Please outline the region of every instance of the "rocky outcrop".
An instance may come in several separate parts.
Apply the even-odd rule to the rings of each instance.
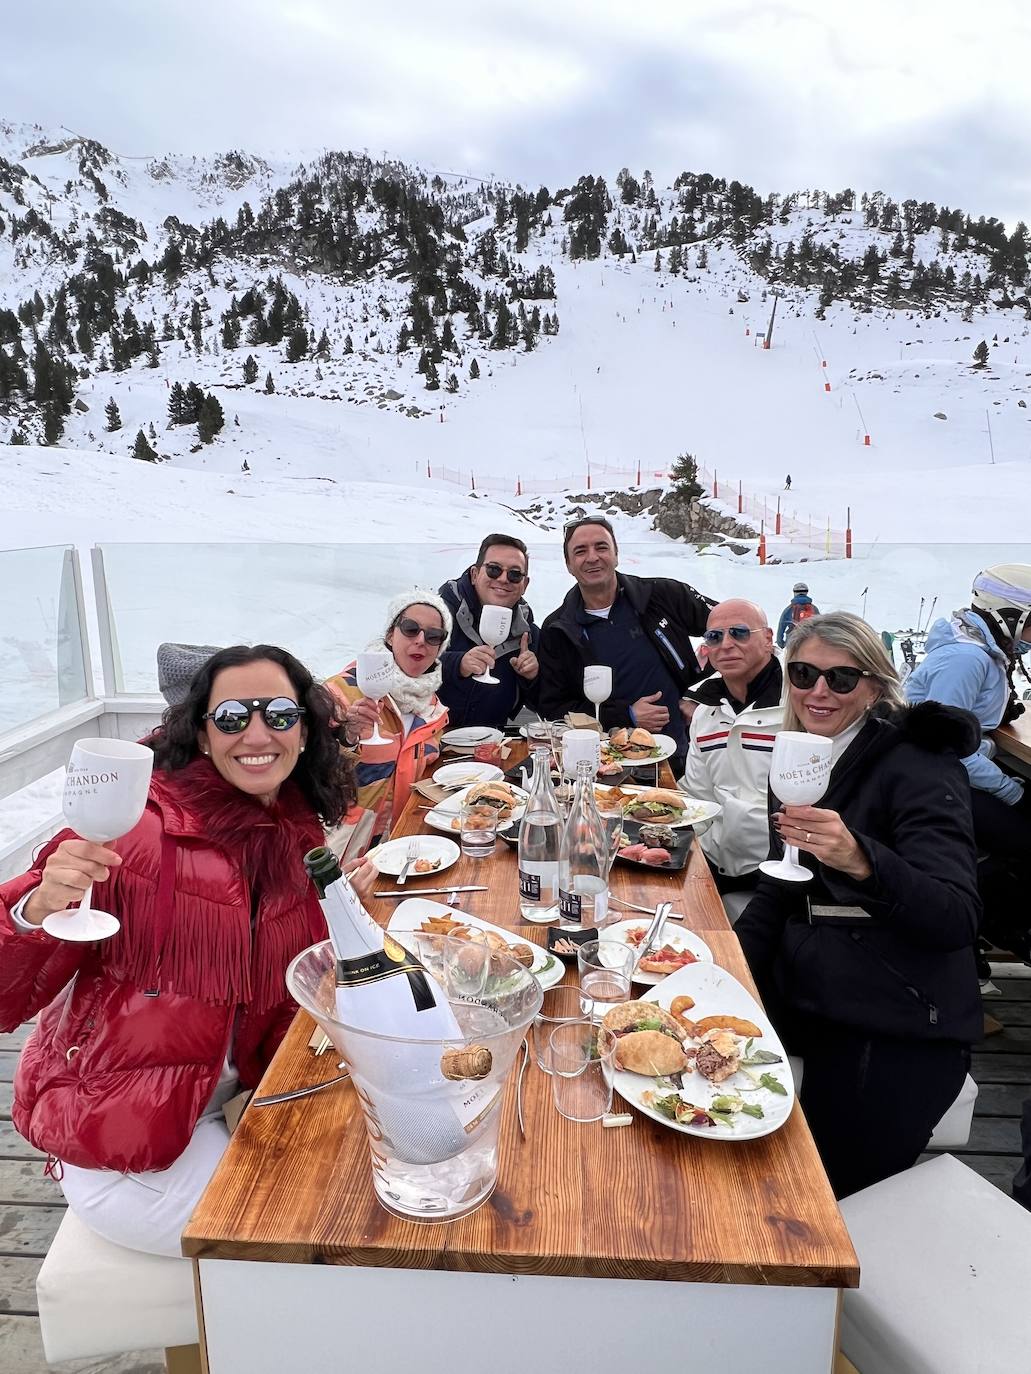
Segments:
[[[686,497],[671,489],[660,498],[653,527],[671,538],[693,543],[725,542],[734,539],[755,540],[758,531],[715,509],[698,497]]]

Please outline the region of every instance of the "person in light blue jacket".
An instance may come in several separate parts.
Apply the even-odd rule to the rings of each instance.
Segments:
[[[976,840],[985,857],[979,865],[978,878],[984,910],[982,933],[995,944],[1031,960],[1031,936],[1026,895],[1031,883],[1031,799],[1022,780],[1007,773],[994,762],[989,733],[1022,712],[1011,681],[1016,660],[1031,648],[1031,565],[1011,564],[988,568],[974,578],[971,605],[935,622],[927,636],[926,656],[904,683],[905,694],[911,705],[929,700],[971,711],[981,724],[982,741],[978,751],[963,759],[969,778]],[[983,982],[988,976],[987,960],[981,957],[978,968]]]

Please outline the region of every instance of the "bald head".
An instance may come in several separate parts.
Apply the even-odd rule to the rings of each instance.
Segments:
[[[773,637],[764,612],[758,605],[743,599],[735,598],[718,603],[708,615],[707,631],[723,631],[718,643],[706,641],[709,660],[722,678],[728,690],[735,699],[742,702],[748,699],[747,687],[770,662],[773,654]]]

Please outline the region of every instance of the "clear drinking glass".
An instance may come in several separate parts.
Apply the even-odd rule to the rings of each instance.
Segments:
[[[552,1033],[550,1043],[550,1057],[553,1094],[556,1108],[563,1117],[574,1122],[592,1122],[602,1119],[611,1110],[613,1091],[615,1038],[609,1031],[587,1020],[557,1026]]]
[[[580,987],[581,1014],[585,1017],[598,1022],[616,1004],[630,1000],[632,977],[637,957],[636,951],[614,939],[583,942],[577,948],[577,959]]]
[[[463,801],[460,808],[461,848],[463,855],[476,859],[480,859],[493,856],[496,848],[498,813],[496,808],[481,801]]]
[[[390,677],[394,664],[392,653],[374,652],[358,653],[356,660],[356,683],[364,695],[377,703],[387,695]],[[373,727],[373,733],[365,743],[370,744],[380,744],[389,742],[394,737],[381,735],[376,721]]]
[[[776,736],[771,757],[769,783],[772,793],[785,804],[812,805],[823,796],[829,782],[832,764],[832,739],[802,731],[786,731]],[[796,882],[811,881],[811,871],[799,863],[797,846],[786,844],[784,858],[780,860],[766,860],[760,864],[760,871],[766,875],[783,881]]]
[[[509,633],[513,613],[511,608],[491,605],[482,607],[478,626],[480,637],[484,644],[493,648],[504,642]],[[488,671],[474,676],[470,680],[491,685],[499,685],[499,680]]]
[[[541,1009],[534,1021],[532,1031],[534,1052],[537,1064],[542,1072],[550,1074],[550,1038],[553,1030],[559,1025],[572,1022],[583,1022],[579,988],[563,983],[545,990]]]
[[[153,766],[153,752],[145,746],[133,742],[106,738],[86,738],[73,745],[65,781],[62,809],[65,821],[83,839],[102,844],[115,840],[132,830],[142,816],[146,805]],[[82,942],[109,938],[119,930],[120,922],[112,914],[91,908],[92,883],[86,890],[77,910],[53,913],[45,917],[42,924],[47,933],[58,939]]]

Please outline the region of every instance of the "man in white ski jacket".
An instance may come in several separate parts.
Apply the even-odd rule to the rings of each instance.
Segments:
[[[772,631],[760,606],[735,598],[717,604],[709,614],[704,638],[710,663],[719,675],[692,689],[690,696],[700,703],[692,716],[687,761],[682,787],[690,796],[719,803],[723,810],[699,838],[721,893],[746,890],[756,885],[758,864],[770,853],[767,792],[773,742],[783,720],[781,701],[782,671],[774,652]]]

